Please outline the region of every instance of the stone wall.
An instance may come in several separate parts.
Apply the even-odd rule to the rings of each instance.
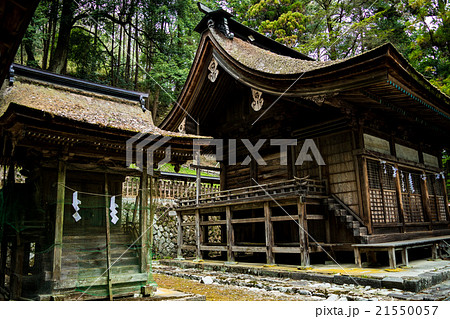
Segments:
[[[172,216],[168,213],[174,210],[174,200],[161,200],[157,205],[155,213],[153,231],[153,259],[176,258],[177,256],[177,220],[176,216]],[[184,227],[183,243],[187,245],[195,245],[195,227],[193,226]],[[208,238],[210,243],[217,243],[221,241],[220,227],[216,226],[208,227]],[[122,208],[123,212],[123,223],[124,223],[126,211],[131,217],[134,206],[134,202],[130,200],[128,201],[124,201]],[[194,257],[196,251],[183,250],[183,257]],[[184,216],[183,222],[194,222],[194,216]]]

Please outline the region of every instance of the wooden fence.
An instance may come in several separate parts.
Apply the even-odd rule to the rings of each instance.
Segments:
[[[196,180],[192,181],[170,180],[162,179],[157,179],[157,197],[164,199],[171,199],[185,197],[191,197],[195,196],[196,190]],[[135,177],[126,177],[125,181],[123,184],[123,197],[136,197],[138,193],[139,187],[139,178]],[[220,191],[220,185],[211,183],[201,183],[201,188],[200,193],[203,194]]]

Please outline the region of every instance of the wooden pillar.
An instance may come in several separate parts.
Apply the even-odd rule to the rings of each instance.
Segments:
[[[149,181],[149,196],[150,204],[149,210],[150,214],[149,219],[149,223],[148,228],[149,226],[148,235],[150,244],[149,251],[149,263],[153,262],[152,261],[152,257],[153,243],[153,226],[155,210],[155,206],[153,203],[153,199],[154,199],[153,195],[154,187],[154,181],[152,176],[150,176]]]
[[[361,253],[359,247],[354,247],[354,253],[355,263],[357,267],[361,268],[362,266]]]
[[[446,183],[446,179],[444,178],[442,178],[440,179],[442,184],[444,197],[444,203],[447,219],[447,221],[450,221],[450,213],[448,203],[448,197]]]
[[[23,270],[24,248],[24,244],[20,236],[19,232],[16,237],[16,241],[14,243],[11,256],[11,264],[10,287],[10,300],[17,300],[21,297],[22,293],[22,282]]]
[[[66,171],[66,163],[59,159],[58,168],[57,187],[57,191],[55,221],[55,236],[54,240],[53,263],[52,269],[53,275],[53,280],[59,280],[61,275],[61,266],[62,248],[63,232],[64,210],[65,193]]]
[[[394,247],[390,247],[389,249],[388,247],[389,263],[391,269],[395,269],[396,267],[396,260],[395,249]]]
[[[182,259],[183,258],[182,253],[183,238],[182,221],[182,217],[181,212],[177,212],[177,230],[178,228],[177,237],[177,257],[178,259]]]
[[[402,257],[402,261],[403,265],[404,265],[408,267],[409,266],[408,249],[407,247],[404,247],[401,252]]]
[[[309,266],[310,262],[309,253],[309,248],[308,231],[307,222],[306,209],[305,204],[302,197],[299,197],[297,200],[298,215],[299,231],[299,235],[301,254],[301,266]]]
[[[202,259],[202,252],[200,248],[201,248],[202,240],[202,233],[200,223],[200,210],[198,209],[196,209],[195,214],[195,227],[196,237],[195,235],[196,241],[196,255],[198,260]]]
[[[367,159],[363,157],[362,156],[361,161],[362,186],[361,189],[362,194],[361,198],[363,199],[363,206],[365,213],[365,220],[368,231],[368,235],[373,233],[372,221],[371,216],[370,203],[369,184],[367,166]]]
[[[106,242],[106,256],[107,274],[107,278],[108,292],[109,300],[112,301],[113,299],[112,285],[111,264],[111,256],[110,223],[110,209],[109,211],[110,202],[108,194],[109,190],[108,189],[108,176],[105,172],[104,188],[105,196],[105,220]]]
[[[234,262],[235,260],[234,254],[232,248],[233,250],[234,242],[234,232],[232,222],[231,224],[232,218],[231,206],[226,206],[226,217],[227,245],[227,260],[230,262]]]
[[[147,231],[148,205],[148,177],[147,166],[143,166],[143,171],[141,177],[141,210],[139,216],[139,233],[141,237],[141,251],[140,258],[141,272],[143,273],[147,272],[148,264],[148,235]]]
[[[7,240],[5,234],[3,234],[3,237],[1,242],[1,246],[0,265],[0,287],[5,287],[6,264],[7,254]]]
[[[406,232],[404,208],[402,198],[402,192],[400,178],[400,170],[398,169],[398,165],[395,164],[394,166],[397,170],[397,174],[395,180],[396,192],[397,200],[398,204],[399,216],[403,225],[402,230],[404,232]]]
[[[221,191],[225,190],[227,186],[226,187],[227,182],[226,177],[226,166],[224,162],[220,162],[220,189]]]
[[[430,223],[429,227],[430,231],[432,228],[432,222],[433,224],[432,217],[430,203],[428,189],[427,184],[427,180],[422,178],[422,176],[423,176],[427,176],[426,175],[424,171],[421,172],[422,175],[421,178],[421,185],[422,193],[421,191],[422,197],[422,201],[425,213]]]
[[[264,202],[264,210],[265,230],[266,252],[266,263],[269,264],[274,264],[275,262],[273,251],[274,242],[273,225],[271,219],[272,212],[270,207],[269,202]]]

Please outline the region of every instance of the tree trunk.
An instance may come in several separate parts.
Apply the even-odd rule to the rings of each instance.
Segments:
[[[153,104],[152,115],[153,119],[153,123],[157,122],[156,121],[156,118],[158,109],[159,101],[160,88],[158,86],[155,90]]]
[[[38,67],[38,62],[37,62],[34,54],[34,50],[32,38],[32,34],[29,33],[29,31],[27,31],[24,38],[23,42],[25,51],[27,55],[27,66],[36,67]]]
[[[125,75],[125,79],[128,83],[130,79],[131,60],[131,32],[132,32],[131,28],[131,24],[130,23],[128,30],[127,52],[126,60]]]
[[[74,0],[63,0],[63,6],[61,16],[58,39],[55,51],[50,62],[49,70],[56,73],[60,73],[63,72],[65,67],[69,49],[70,37],[71,31],[74,23],[73,18],[76,7]]]

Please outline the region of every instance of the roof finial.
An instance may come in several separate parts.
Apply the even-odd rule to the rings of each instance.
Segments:
[[[207,14],[213,11],[213,10],[208,7],[200,2],[197,2],[198,7],[200,11],[206,14]]]

